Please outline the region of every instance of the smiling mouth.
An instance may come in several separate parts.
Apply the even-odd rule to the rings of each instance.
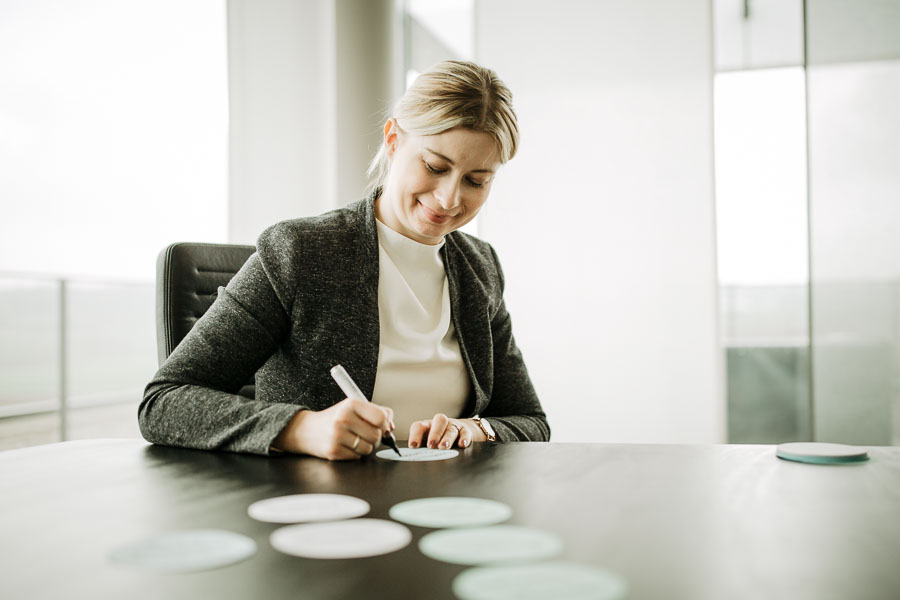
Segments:
[[[419,201],[419,205],[422,207],[424,216],[426,217],[426,219],[436,224],[441,224],[446,222],[456,215],[451,215],[443,214],[436,212],[426,206]]]

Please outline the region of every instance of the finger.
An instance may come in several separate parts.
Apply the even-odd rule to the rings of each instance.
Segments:
[[[354,411],[359,417],[381,431],[386,431],[390,420],[384,409],[385,407],[369,402],[363,400],[353,399],[350,401]]]
[[[372,453],[377,447],[379,443],[372,444],[368,442],[363,440],[360,444],[357,449],[357,453],[361,455],[368,455]]]
[[[360,419],[357,419],[349,426],[347,431],[351,434],[351,444],[352,442],[352,436],[359,436],[361,442],[371,447],[377,446],[381,441],[383,434],[381,430]]]
[[[441,440],[448,425],[449,421],[448,417],[444,414],[438,413],[432,418],[430,431],[428,436],[427,445],[430,448],[437,448]]]
[[[357,435],[355,435],[349,447],[352,452],[359,456],[371,454],[371,452],[376,448],[376,444],[368,441]]]
[[[461,448],[467,448],[472,444],[473,440],[473,435],[471,431],[466,427],[460,426],[459,436],[457,440],[457,445]]]
[[[351,447],[356,443],[357,448],[366,442],[360,440],[357,444],[355,441],[357,436],[346,431],[342,435],[333,438],[330,446],[321,456],[333,461],[344,460],[352,460],[359,459],[360,455]]]
[[[448,423],[438,447],[441,449],[449,449],[455,443],[459,436],[460,428],[457,424],[452,421],[448,421]]]
[[[431,425],[431,421],[418,421],[411,424],[408,440],[408,446],[411,448],[418,448],[422,443],[426,435],[428,435]]]
[[[340,445],[350,449],[356,436],[373,446],[377,446],[382,436],[381,430],[361,418],[356,412],[355,406],[356,400],[344,400],[344,402],[332,408],[339,408],[332,422],[332,438]]]
[[[356,426],[349,430],[351,446],[353,442],[354,437],[359,436],[359,441],[353,451],[359,454],[370,454],[381,442],[381,431],[373,427],[364,421],[360,421]]]
[[[348,447],[352,445],[357,435],[371,445],[377,445],[382,436],[382,430],[360,417],[357,410],[359,403],[368,404],[364,401],[352,400],[346,400],[339,413],[334,419],[334,436],[339,439],[341,444]],[[345,431],[349,436],[345,435]]]

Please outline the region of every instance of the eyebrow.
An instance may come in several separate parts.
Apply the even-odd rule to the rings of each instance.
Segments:
[[[452,165],[456,163],[452,159],[440,153],[435,151],[431,148],[425,147],[424,149],[429,152],[446,161]],[[493,175],[494,171],[490,169],[475,169],[469,172],[478,173],[489,173]]]

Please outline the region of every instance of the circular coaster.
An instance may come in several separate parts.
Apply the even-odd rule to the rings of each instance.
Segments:
[[[411,525],[436,528],[473,527],[491,525],[503,522],[510,518],[512,511],[508,505],[491,500],[463,497],[434,497],[405,501],[391,507],[389,514],[392,519]]]
[[[488,527],[441,530],[424,535],[419,542],[419,547],[423,554],[440,561],[464,565],[488,565],[521,563],[548,559],[562,552],[563,542],[555,535],[531,528],[508,525],[496,525]]]
[[[786,460],[798,462],[818,464],[841,464],[865,461],[869,459],[866,448],[842,444],[811,442],[794,442],[779,445],[776,449],[776,456]]]
[[[367,557],[390,553],[408,545],[412,538],[410,530],[400,524],[385,520],[367,518],[331,522],[293,525],[281,528],[273,532],[270,537],[271,546],[281,552],[298,557],[328,559],[341,559]]]
[[[248,515],[252,518],[260,521],[272,523],[293,523],[340,520],[361,516],[369,512],[370,506],[366,501],[351,496],[319,493],[320,494],[299,494],[276,497],[258,501],[248,506]]]
[[[400,448],[401,456],[399,456],[390,448],[377,451],[376,456],[383,459],[398,461],[428,461],[445,460],[453,458],[459,454],[458,450],[452,449],[445,450],[425,448]]]
[[[464,571],[454,579],[452,586],[454,594],[462,600],[544,600],[550,598],[564,598],[568,600],[619,600],[626,597],[627,585],[623,579],[608,571],[585,565],[565,562],[548,562],[535,564],[494,567],[476,567]]]
[[[110,554],[110,560],[116,565],[163,573],[179,573],[214,569],[242,561],[255,554],[257,548],[254,540],[246,536],[227,531],[209,529],[211,530],[188,530],[165,533],[114,549]]]

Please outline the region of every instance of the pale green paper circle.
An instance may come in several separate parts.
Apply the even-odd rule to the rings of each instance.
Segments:
[[[388,514],[392,519],[411,525],[434,528],[474,527],[492,525],[503,522],[510,518],[512,511],[508,505],[488,499],[464,497],[434,497],[406,501],[392,506]]]
[[[209,530],[187,530],[165,533],[114,549],[110,554],[110,560],[116,565],[163,573],[181,573],[218,568],[242,561],[256,553],[256,543],[249,537],[228,531],[211,529]]]
[[[441,450],[439,449],[421,448],[400,448],[401,456],[398,456],[393,449],[388,448],[381,450],[376,453],[377,457],[384,459],[397,461],[410,462],[445,460],[454,458],[460,453],[454,449]]]
[[[816,464],[839,464],[865,461],[869,459],[866,448],[842,444],[815,442],[793,442],[781,444],[776,448],[776,456],[785,460]]]
[[[441,530],[430,533],[422,537],[419,542],[420,551],[431,558],[449,563],[465,565],[488,565],[511,564],[545,560],[557,555],[562,551],[563,544],[559,537],[550,533],[530,528],[510,525],[496,525],[487,527]]]
[[[493,567],[479,567],[468,569],[455,578],[452,588],[455,595],[462,600],[541,600],[563,598],[570,600],[621,600],[627,595],[627,585],[623,579],[608,571],[580,564],[564,562],[549,562],[535,564]]]

